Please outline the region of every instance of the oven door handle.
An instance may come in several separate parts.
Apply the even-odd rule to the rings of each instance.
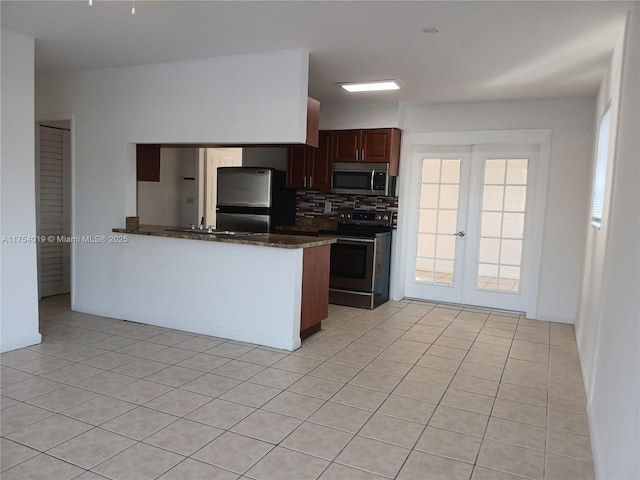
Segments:
[[[375,170],[372,170],[371,172],[370,185],[370,189],[371,193],[374,193],[374,184]]]
[[[376,239],[362,238],[357,238],[359,239],[354,238],[338,237],[335,239],[341,243],[359,244],[362,243],[374,243]]]

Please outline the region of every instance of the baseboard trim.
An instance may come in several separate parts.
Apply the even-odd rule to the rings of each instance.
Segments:
[[[536,320],[567,324],[575,324],[576,322],[575,318],[558,317],[558,316],[551,315],[547,315],[538,313],[535,318]]]
[[[0,345],[0,353],[3,353],[34,345],[40,344],[42,340],[42,337],[40,333],[36,333],[27,337],[22,337],[17,339],[13,339],[9,342],[3,341],[2,345]]]

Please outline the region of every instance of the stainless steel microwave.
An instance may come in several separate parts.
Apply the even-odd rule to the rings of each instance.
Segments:
[[[342,194],[393,196],[395,195],[396,176],[389,176],[389,163],[352,163],[334,162],[332,169],[332,192]]]

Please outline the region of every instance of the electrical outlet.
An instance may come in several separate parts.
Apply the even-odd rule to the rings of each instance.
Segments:
[[[331,213],[332,208],[331,201],[327,200],[326,199],[324,209],[324,213]]]

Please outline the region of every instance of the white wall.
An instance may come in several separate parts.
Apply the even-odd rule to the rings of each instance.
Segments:
[[[589,162],[592,144],[594,99],[588,98],[479,103],[429,106],[407,106],[403,120],[403,129],[408,132],[429,132],[454,131],[532,129],[551,129],[552,134],[545,221],[536,228],[544,228],[537,309],[537,319],[573,323],[576,319],[583,263],[584,239],[584,222],[587,217],[589,182]]]
[[[636,3],[628,20],[626,39],[617,45],[607,80],[603,84],[599,97],[598,120],[608,100],[617,111],[617,138],[606,198],[608,205],[603,216],[603,227],[599,230],[587,226],[588,245],[585,261],[585,273],[580,314],[576,326],[578,345],[587,394],[587,405],[597,478],[606,479],[639,479],[640,474],[640,352],[639,294],[640,290],[640,230],[638,181],[640,177],[640,19],[640,9]]]
[[[181,149],[169,148],[161,148],[160,177],[160,182],[137,181],[138,196],[137,211],[141,224],[164,225],[176,226],[180,224],[180,209],[181,197],[180,193],[181,179]]]
[[[593,98],[565,99],[429,105],[399,105],[397,124],[407,133],[535,129],[552,129],[550,166],[544,228],[543,252],[537,308],[538,319],[574,323],[577,313],[583,263],[584,241],[584,226],[588,213],[589,173],[593,134],[593,114],[595,106]],[[325,128],[358,128],[363,118],[363,112],[370,112],[379,127],[384,119],[391,121],[393,117],[387,104],[382,104],[378,109],[371,105],[345,109],[341,116],[336,106],[332,108],[329,117],[325,120],[326,109],[322,110],[321,125]],[[397,259],[392,268],[392,285],[402,291],[402,271],[397,264],[404,259]],[[409,175],[409,166],[401,163],[400,176]],[[394,252],[400,248],[396,241]],[[333,119],[343,117],[339,123]]]
[[[7,351],[38,343],[41,339],[38,329],[38,298],[36,245],[34,241],[19,241],[13,244],[11,236],[36,236],[35,201],[35,129],[34,106],[34,39],[3,29],[1,33],[1,97],[0,208],[0,263],[0,351]]]
[[[287,148],[271,147],[244,147],[242,154],[242,165],[250,167],[259,167],[274,168],[278,170],[286,170]]]
[[[135,143],[303,143],[306,137],[306,113],[308,81],[308,53],[301,50],[288,50],[171,63],[46,75],[36,79],[36,116],[64,113],[74,113],[74,212],[73,217],[74,235],[108,235],[113,227],[124,226],[125,217],[136,213]],[[117,308],[121,294],[118,284],[122,276],[123,255],[119,244],[74,244],[72,307],[77,310],[118,317]]]
[[[353,104],[349,105],[337,104],[324,104],[321,106],[320,129],[326,130],[360,128],[388,128],[400,126],[402,107],[396,102],[385,102],[387,103],[365,104]]]
[[[603,276],[609,226],[609,209],[611,205],[612,184],[616,162],[615,148],[618,126],[619,104],[624,43],[624,35],[621,35],[616,45],[610,66],[600,88],[596,103],[596,110],[592,120],[596,134],[593,142],[590,166],[590,179],[589,201],[591,204],[597,140],[597,135],[600,119],[609,104],[611,111],[611,123],[609,147],[609,160],[607,172],[603,217],[600,228],[596,228],[585,222],[585,235],[586,241],[584,274],[582,280],[582,292],[580,300],[579,311],[576,329],[580,351],[584,353],[581,359],[584,375],[593,374],[594,353],[599,332],[601,317],[603,313],[601,309],[601,298],[604,278]],[[590,383],[592,379],[585,377],[585,386]]]
[[[118,308],[118,316],[140,322],[291,350],[300,347],[300,325],[303,249],[279,248],[184,239],[152,237],[141,235],[128,235],[129,241],[120,248],[124,257],[123,273],[118,286],[122,292]],[[185,284],[185,279],[189,279],[190,284]]]

